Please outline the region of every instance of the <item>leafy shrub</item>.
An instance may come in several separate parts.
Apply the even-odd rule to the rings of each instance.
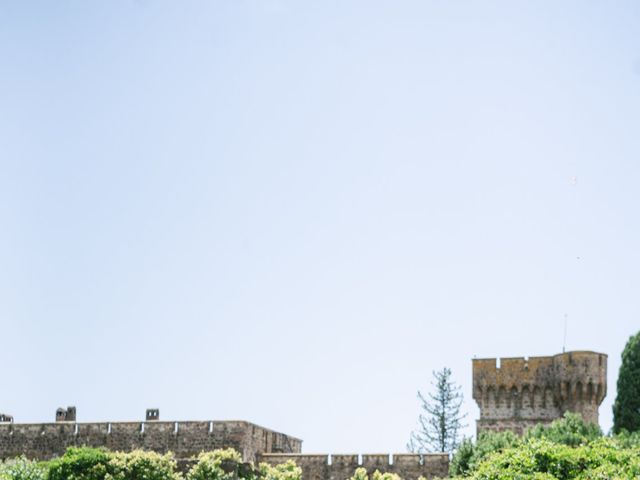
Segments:
[[[372,476],[372,480],[402,480],[400,476],[394,473],[389,473],[387,472],[383,473],[379,472],[381,471],[375,470]]]
[[[593,423],[585,422],[579,414],[566,412],[563,418],[555,421],[548,425],[544,425],[540,424],[529,430],[525,436],[528,439],[539,438],[544,438],[556,443],[572,446],[576,446],[587,443],[602,437],[602,432],[599,426]]]
[[[469,439],[464,439],[460,446],[453,456],[450,467],[450,475],[454,476],[463,475],[469,475],[483,459],[493,453],[502,451],[520,444],[521,440],[516,434],[510,431],[500,432],[493,432],[487,431],[481,433],[475,443]]]
[[[354,473],[354,475],[348,480],[368,480],[368,476],[367,472],[365,468],[357,468]]]
[[[635,479],[640,477],[640,451],[636,449],[625,449],[616,444],[615,440],[605,438],[577,447],[554,443],[546,439],[531,439],[516,447],[489,456],[479,466],[472,476],[473,480],[507,480],[520,479],[553,480],[582,480]]]
[[[199,455],[197,463],[191,468],[187,475],[187,480],[223,480],[232,479],[238,474],[238,466],[242,461],[241,455],[232,448],[215,450],[210,452],[204,452]]]
[[[472,461],[476,449],[473,440],[469,438],[463,438],[463,439],[452,457],[449,469],[450,476],[463,476],[468,474],[471,468]]]
[[[47,480],[104,480],[107,474],[110,457],[109,453],[102,449],[88,448],[85,447],[79,448],[70,447],[63,456],[50,462]]]
[[[43,464],[39,464],[35,462],[30,461],[23,457],[20,457],[0,465],[0,480],[45,480],[46,474],[46,469]]]
[[[625,430],[622,431],[622,432],[614,436],[613,438],[615,442],[619,447],[624,448],[635,448],[640,450],[640,432],[635,432],[631,433]]]
[[[491,454],[515,447],[528,440],[539,439],[544,439],[560,445],[573,446],[585,445],[602,437],[602,433],[599,426],[595,424],[584,422],[579,414],[567,412],[562,419],[556,420],[548,425],[539,424],[528,431],[522,439],[512,432],[508,431],[502,432],[482,432],[475,443],[469,439],[465,439],[453,456],[450,467],[450,475],[455,476],[466,476],[471,474],[481,462]],[[635,437],[629,434],[627,443],[633,442]]]
[[[372,480],[402,480],[400,476],[394,473],[382,473],[376,469],[372,475]],[[369,476],[365,468],[360,467],[356,469],[353,475],[350,480],[369,480]]]
[[[177,480],[182,477],[176,471],[176,463],[171,453],[163,455],[151,451],[135,450],[131,452],[118,452],[114,453],[109,461],[106,480]]]
[[[276,465],[270,465],[262,462],[259,466],[259,476],[264,480],[301,480],[302,474],[302,469],[296,465],[294,461],[290,460],[284,463]]]

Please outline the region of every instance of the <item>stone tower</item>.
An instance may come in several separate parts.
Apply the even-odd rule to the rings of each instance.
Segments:
[[[477,433],[486,430],[498,431],[511,430],[519,434],[523,433],[529,428],[539,423],[548,423],[563,416],[566,411],[580,413],[585,421],[598,423],[598,408],[606,395],[607,354],[587,351],[574,351],[546,357],[510,358],[501,359],[498,364],[496,359],[473,359],[473,397],[480,410],[480,418],[477,422]]]

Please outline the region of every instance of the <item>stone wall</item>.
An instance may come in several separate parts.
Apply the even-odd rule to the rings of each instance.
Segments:
[[[115,451],[129,451],[135,449],[153,450],[160,453],[173,452],[178,459],[188,458],[201,452],[226,447],[232,447],[242,453],[244,461],[255,461],[257,454],[268,452],[297,453],[301,451],[302,440],[243,421],[188,421],[184,422],[153,421],[149,422],[123,422],[85,423],[63,422],[40,424],[0,424],[0,460],[23,455],[33,459],[44,460],[62,455],[68,447],[75,446],[103,447]]]
[[[361,467],[366,468],[369,474],[376,470],[383,472],[397,473],[405,480],[415,480],[422,476],[428,479],[435,477],[447,477],[449,468],[449,456],[445,454],[427,454],[423,455],[409,454],[330,455],[322,454],[315,455],[299,454],[264,454],[260,456],[260,460],[274,465],[292,460],[303,469],[303,480],[346,480],[352,476],[357,468]]]
[[[580,351],[564,353],[549,357],[505,358],[500,360],[499,367],[496,359],[473,359],[473,397],[480,409],[480,418],[477,422],[477,432],[485,430],[501,431],[511,430],[521,434],[532,426],[541,423],[548,423],[562,416],[565,411],[580,413],[585,421],[598,423],[598,408],[606,394],[607,355],[601,353]]]

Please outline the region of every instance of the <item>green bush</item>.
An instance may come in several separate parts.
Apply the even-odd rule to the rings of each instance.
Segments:
[[[47,480],[104,480],[108,472],[108,466],[110,458],[110,454],[106,451],[102,449],[88,448],[85,447],[79,448],[70,447],[63,456],[50,462]]]
[[[455,476],[467,476],[474,472],[478,465],[492,453],[501,452],[506,449],[515,447],[528,440],[539,439],[545,439],[556,444],[570,446],[577,446],[587,444],[602,437],[602,433],[598,425],[584,422],[579,414],[567,412],[562,419],[557,420],[548,425],[539,424],[531,429],[521,438],[509,431],[501,432],[482,432],[475,443],[468,438],[463,441],[453,456],[450,467],[450,475]],[[632,442],[634,437],[630,435],[627,442]]]
[[[631,433],[625,430],[622,431],[622,432],[614,436],[613,438],[615,442],[619,447],[624,448],[631,448],[640,449],[640,432],[635,432]]]
[[[176,470],[176,463],[171,453],[163,455],[151,451],[135,450],[131,452],[118,452],[114,453],[109,461],[107,474],[104,480],[177,480],[182,477]]]
[[[238,467],[242,461],[241,455],[235,449],[222,449],[201,453],[198,457],[197,462],[190,470],[187,475],[187,480],[222,480],[233,479],[238,473]]]
[[[276,465],[270,465],[262,462],[259,466],[259,475],[262,480],[301,480],[302,474],[302,470],[292,461],[290,460],[284,463]]]
[[[394,473],[382,473],[376,469],[372,475],[372,480],[402,480],[400,476]],[[360,467],[356,469],[353,475],[350,480],[369,480],[369,476],[365,468]]]
[[[510,448],[519,444],[521,440],[516,434],[510,431],[500,432],[493,432],[487,431],[481,433],[475,443],[469,439],[464,439],[460,446],[453,456],[450,466],[450,475],[455,476],[465,476],[473,472],[479,463],[490,454]]]
[[[512,480],[516,479],[557,480],[583,480],[636,479],[640,477],[640,450],[621,448],[614,439],[605,438],[577,447],[554,443],[546,439],[531,439],[518,446],[491,455],[482,462],[472,476],[472,480]]]
[[[463,439],[451,459],[449,471],[450,476],[465,476],[470,472],[476,445],[471,438],[463,438]]]
[[[162,455],[152,452],[138,450],[130,452],[111,452],[101,449],[81,447],[83,448],[69,448],[63,456],[50,462],[46,480],[177,480],[181,477],[176,471],[176,463],[170,454]]]
[[[555,421],[548,425],[544,425],[540,424],[529,430],[525,436],[526,439],[540,439],[544,438],[556,443],[571,446],[576,446],[588,443],[603,436],[599,425],[583,421],[581,415],[574,413],[566,412],[563,418]]]
[[[45,480],[47,470],[43,464],[30,461],[23,457],[14,459],[0,465],[0,480]]]

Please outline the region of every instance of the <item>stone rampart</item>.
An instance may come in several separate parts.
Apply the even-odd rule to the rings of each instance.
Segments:
[[[416,480],[421,476],[429,479],[435,477],[448,477],[449,461],[449,455],[444,454],[426,454],[422,455],[412,454],[365,454],[361,455],[351,454],[347,455],[307,454],[264,454],[259,456],[260,460],[274,465],[292,460],[302,468],[303,480],[346,480],[353,476],[356,469],[360,467],[365,468],[370,475],[376,470],[398,474],[405,480]]]
[[[173,452],[178,459],[189,458],[201,452],[220,448],[233,447],[242,454],[245,461],[255,461],[257,453],[272,452],[293,453],[300,452],[302,440],[243,421],[152,421],[148,422],[120,422],[86,423],[62,422],[39,424],[20,424],[10,423],[0,424],[0,460],[23,455],[31,459],[44,460],[62,455],[68,447],[77,446],[102,447],[115,451],[129,451],[135,449],[153,450],[160,453]]]

